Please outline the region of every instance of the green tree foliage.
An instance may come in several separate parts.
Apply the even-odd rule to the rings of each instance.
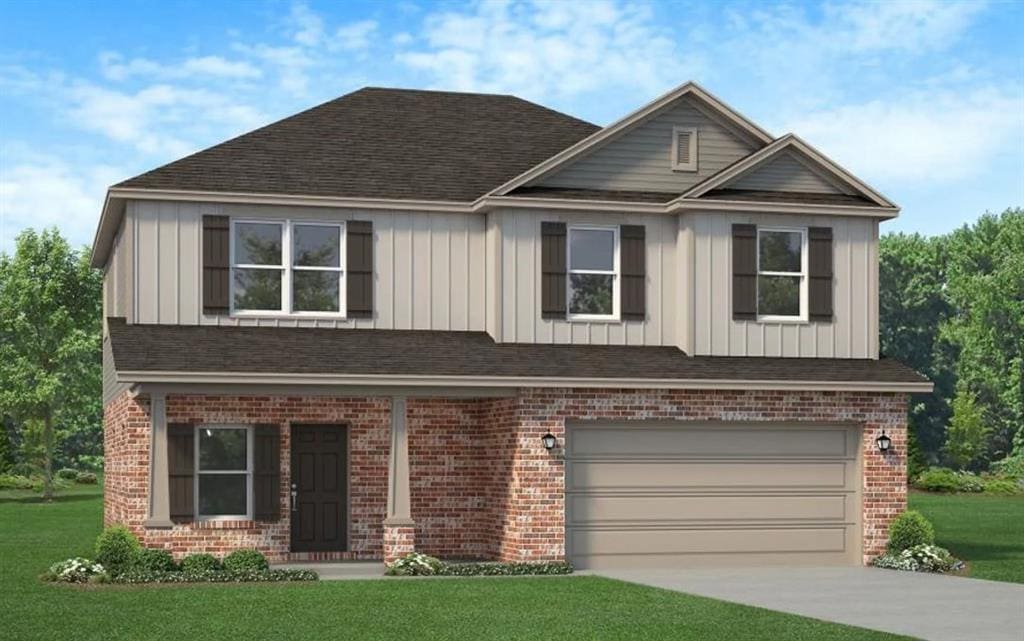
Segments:
[[[27,423],[40,425],[38,438],[24,438],[26,444],[38,443],[44,476],[44,498],[53,494],[53,466],[58,444],[78,419],[95,411],[100,395],[101,275],[89,267],[87,252],[73,250],[55,228],[38,233],[29,228],[18,236],[14,255],[0,254],[0,352],[0,413],[12,416],[16,430]]]
[[[919,370],[935,382],[935,393],[913,397],[910,419],[911,431],[923,455],[932,462],[939,460],[953,413],[952,400],[958,388],[971,395],[985,425],[985,442],[975,464],[981,465],[1004,457],[1015,448],[1024,448],[1024,254],[1024,209],[1008,209],[1000,215],[985,214],[975,223],[944,236],[926,238],[918,235],[892,234],[882,237],[880,251],[880,336],[882,352]],[[960,412],[969,412],[967,400]]]
[[[953,401],[953,413],[947,432],[944,450],[950,461],[960,469],[968,468],[980,458],[985,451],[988,431],[981,408],[978,404],[973,393],[960,386]]]

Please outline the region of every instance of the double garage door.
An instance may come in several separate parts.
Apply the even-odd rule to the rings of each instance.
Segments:
[[[566,543],[569,560],[578,568],[660,568],[734,565],[857,565],[861,563],[860,430],[845,426],[695,424],[685,423],[567,424],[566,455]]]

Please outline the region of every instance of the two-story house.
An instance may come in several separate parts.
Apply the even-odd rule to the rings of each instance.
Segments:
[[[132,527],[146,544],[183,553],[255,546],[276,560],[391,559],[414,549],[445,557],[533,561],[566,559],[583,568],[716,564],[859,564],[882,551],[889,521],[905,507],[906,395],[930,390],[932,384],[903,365],[880,357],[878,343],[878,236],[880,223],[899,214],[893,203],[793,134],[775,138],[696,84],[688,83],[604,128],[511,96],[365,88],[110,187],[94,244],[93,265],[104,270],[105,519]]]

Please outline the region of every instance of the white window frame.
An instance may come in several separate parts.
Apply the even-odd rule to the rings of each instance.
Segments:
[[[758,226],[756,238],[756,259],[755,303],[758,308],[758,320],[768,322],[808,322],[808,269],[809,265],[808,256],[808,233],[806,227]],[[801,272],[762,271],[760,265],[760,240],[761,234],[772,232],[799,233],[801,238],[800,244],[801,252]],[[761,276],[795,276],[800,278],[799,293],[799,300],[800,313],[794,316],[786,315],[760,315],[759,308],[760,297],[759,290]]]
[[[196,426],[194,436],[194,459],[195,463],[194,486],[194,501],[197,520],[202,521],[233,520],[253,520],[253,482],[254,448],[255,439],[254,426],[241,424],[204,424]],[[200,445],[201,431],[208,430],[230,430],[244,429],[246,433],[246,468],[244,472],[246,476],[246,513],[230,515],[225,514],[207,515],[200,513],[200,479],[202,475],[238,475],[244,473],[240,470],[201,470]]]
[[[230,222],[229,250],[230,260],[229,289],[230,311],[231,316],[246,317],[303,317],[345,319],[347,315],[347,293],[346,226],[344,222],[294,219],[266,219],[232,218]],[[280,266],[246,264],[237,264],[235,258],[235,229],[237,224],[277,224],[281,227],[282,249],[281,262]],[[279,309],[269,310],[235,309],[235,269],[279,269],[282,275],[281,304]],[[293,266],[293,230],[296,225],[306,226],[334,227],[339,229],[339,267]],[[339,285],[339,308],[337,312],[329,311],[294,311],[293,286],[293,274],[297,271],[332,271],[338,273]]]
[[[672,132],[672,148],[671,152],[672,168],[675,171],[689,171],[696,172],[698,169],[698,129],[694,127],[673,127]],[[690,135],[689,141],[690,153],[690,162],[682,164],[679,160],[678,148],[679,150],[679,137],[681,133],[686,133]]]
[[[618,321],[620,317],[620,287],[621,281],[619,225],[588,225],[581,224],[567,226],[566,247],[566,310],[568,321]],[[573,274],[585,274],[612,275],[613,310],[611,314],[575,314],[571,312],[572,293],[571,278]],[[572,246],[571,237],[574,231],[611,231],[613,235],[613,271],[604,270],[572,269]]]

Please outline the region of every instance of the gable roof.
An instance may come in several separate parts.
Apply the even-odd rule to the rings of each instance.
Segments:
[[[895,204],[845,169],[825,156],[794,134],[790,133],[781,137],[762,149],[750,155],[695,186],[680,197],[677,201],[700,198],[715,190],[724,190],[732,183],[766,165],[785,151],[802,155],[804,164],[813,171],[822,173],[846,186],[856,194],[861,196],[871,204],[886,208],[898,208]]]
[[[379,88],[364,88],[121,182],[114,187],[151,189],[449,201],[472,201],[498,185],[598,130],[598,126],[513,96]]]
[[[680,99],[686,96],[693,96],[714,115],[753,141],[765,146],[774,139],[770,134],[693,81],[689,81],[672,90],[644,106],[547,159],[498,187],[488,193],[496,195],[504,195],[532,181],[549,174],[579,158],[612,139],[630,130],[635,126],[674,104]]]

